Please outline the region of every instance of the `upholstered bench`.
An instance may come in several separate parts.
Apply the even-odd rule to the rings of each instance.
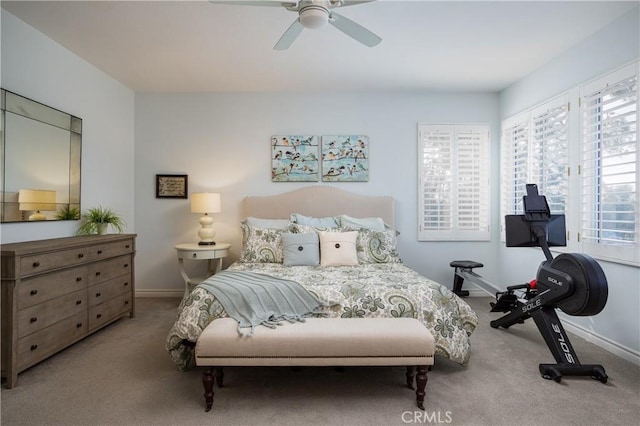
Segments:
[[[198,339],[195,350],[196,365],[204,367],[202,380],[205,392],[206,412],[212,408],[214,382],[223,387],[223,367],[230,366],[407,366],[406,378],[407,386],[412,389],[415,376],[417,406],[423,410],[428,367],[434,363],[435,342],[433,337],[427,328],[416,319],[406,318],[367,318],[351,319],[329,318],[309,318],[303,323],[286,323],[275,328],[257,327],[253,336],[239,336],[236,321],[230,318],[214,320],[207,326]]]

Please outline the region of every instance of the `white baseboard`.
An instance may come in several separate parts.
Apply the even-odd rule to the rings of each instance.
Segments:
[[[639,352],[604,337],[586,329],[572,322],[563,316],[562,323],[565,329],[570,332],[628,361],[640,366],[640,354]]]
[[[149,297],[172,298],[181,298],[184,294],[184,290],[154,290],[140,289],[136,289],[135,293],[135,297],[141,297],[139,298]]]

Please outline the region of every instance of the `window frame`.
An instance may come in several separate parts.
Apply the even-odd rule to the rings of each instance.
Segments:
[[[491,164],[491,140],[490,125],[486,123],[467,123],[445,124],[418,123],[418,172],[419,176],[418,195],[418,241],[489,241],[491,236],[491,195],[490,186]],[[448,152],[449,162],[450,187],[452,196],[449,205],[443,208],[449,209],[450,219],[450,224],[448,228],[436,229],[426,227],[425,194],[425,183],[430,177],[426,175],[424,159],[427,141],[424,136],[425,132],[442,132],[450,135]],[[479,178],[476,187],[479,193],[478,198],[465,198],[472,201],[471,209],[478,209],[478,215],[474,219],[478,221],[476,229],[468,229],[460,225],[461,211],[460,206],[465,199],[459,181],[465,175],[458,172],[469,157],[460,156],[461,151],[457,148],[464,143],[462,137],[471,133],[481,138],[478,142],[479,147],[472,147],[482,150],[482,155],[477,157],[478,163],[467,167],[472,179]]]
[[[546,107],[552,107],[554,102],[567,102],[567,163],[565,210],[567,233],[567,248],[554,247],[553,250],[561,252],[572,251],[584,252],[598,259],[640,267],[640,181],[640,110],[640,91],[638,83],[640,76],[640,61],[636,60],[631,63],[586,82],[580,84],[529,109],[502,120],[501,125],[500,150],[501,164],[500,206],[501,210],[501,241],[505,241],[504,214],[521,214],[521,202],[519,211],[510,209],[510,205],[516,202],[514,174],[508,171],[513,168],[509,158],[510,152],[508,144],[513,142],[513,138],[509,138],[510,132],[518,126],[528,125],[527,135],[527,144],[532,145],[533,125],[534,115]],[[635,203],[635,239],[632,247],[621,247],[605,244],[590,244],[583,236],[583,182],[585,178],[582,172],[584,165],[582,155],[584,147],[588,142],[584,138],[584,108],[583,95],[594,93],[598,88],[621,81],[634,73],[636,78],[635,129]],[[545,196],[545,191],[536,180],[529,182],[538,184],[541,194]]]

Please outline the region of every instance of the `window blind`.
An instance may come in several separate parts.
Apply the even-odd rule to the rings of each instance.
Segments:
[[[420,177],[419,212],[419,240],[489,240],[489,182],[490,164],[489,125],[441,125],[421,124],[419,128],[420,148],[420,160],[419,169]]]
[[[637,191],[639,183],[638,99],[638,82],[637,63],[582,87],[581,92],[582,132],[580,179],[580,238],[585,251],[603,258],[638,263],[640,259],[638,255],[639,237],[638,198]]]

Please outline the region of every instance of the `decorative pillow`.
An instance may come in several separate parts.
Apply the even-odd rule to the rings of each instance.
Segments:
[[[242,222],[250,226],[258,228],[280,229],[284,229],[291,225],[291,221],[287,219],[265,219],[252,217],[248,217]]]
[[[335,217],[330,216],[328,217],[317,218],[306,216],[299,214],[295,213],[291,215],[291,221],[298,224],[303,225],[312,226],[318,228],[338,228],[339,224]]]
[[[320,231],[330,231],[335,232],[339,230],[338,228],[326,227],[317,227],[306,225],[301,225],[296,223],[292,223],[289,228],[290,232],[295,233],[317,233]],[[348,229],[351,230],[353,229]]]
[[[368,229],[359,229],[356,244],[358,261],[362,264],[381,263],[401,263],[397,250],[397,243],[395,231],[390,229],[382,231],[376,231]]]
[[[283,246],[283,264],[286,266],[317,266],[320,262],[319,239],[318,234],[314,232],[310,233],[294,233],[284,232],[281,234]]]
[[[351,217],[347,215],[338,216],[341,226],[346,227],[357,229],[363,228],[378,231],[385,231],[385,226],[384,221],[379,217],[357,218]]]
[[[321,259],[321,266],[349,266],[358,265],[358,258],[356,249],[357,231],[343,232],[333,232],[319,231]]]
[[[259,263],[283,263],[282,241],[281,234],[285,231],[281,229],[260,228],[252,226],[246,224],[242,224],[243,239],[242,252],[237,262],[248,263],[252,262]]]

